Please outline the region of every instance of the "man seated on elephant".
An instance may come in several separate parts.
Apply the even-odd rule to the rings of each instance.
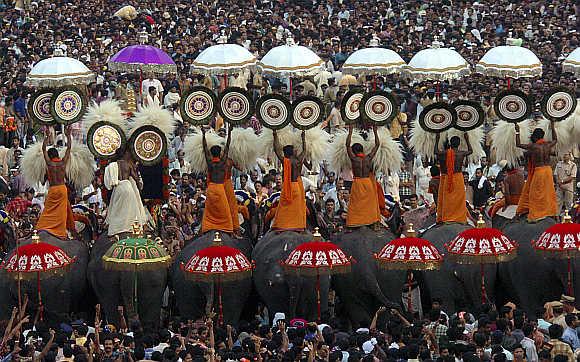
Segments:
[[[467,133],[465,133],[464,137],[467,147],[467,151],[460,151],[459,148],[461,141],[459,137],[455,136],[445,143],[445,150],[441,152],[439,148],[440,134],[437,134],[435,144],[435,154],[437,155],[441,172],[438,192],[437,211],[437,223],[454,222],[463,223],[467,223],[466,196],[464,178],[461,169],[465,158],[471,154],[472,150]]]
[[[228,160],[228,154],[231,138],[231,126],[227,137],[226,144],[223,150],[220,146],[216,145],[208,149],[206,137],[206,129],[202,126],[202,133],[203,135],[202,142],[208,170],[208,180],[205,205],[202,222],[202,233],[212,230],[217,230],[229,233],[233,233],[233,223],[232,216],[224,184],[226,173],[226,164]]]
[[[347,153],[351,161],[351,166],[354,178],[350,193],[350,197],[346,225],[349,227],[358,227],[376,224],[381,220],[381,214],[379,204],[377,184],[376,180],[372,171],[372,161],[380,146],[380,141],[378,137],[376,125],[373,129],[375,139],[375,143],[373,148],[366,156],[363,152],[363,146],[359,143],[351,144],[353,131],[353,127],[349,125],[349,133],[346,142]]]
[[[520,138],[519,125],[515,123],[515,130],[516,146],[527,151],[528,163],[528,176],[527,181],[524,186],[519,200],[517,212],[519,216],[528,213],[528,220],[535,222],[550,216],[557,216],[558,213],[555,189],[553,179],[553,173],[550,163],[550,158],[552,150],[557,143],[557,134],[554,128],[554,121],[551,122],[552,141],[548,142],[544,140],[545,133],[543,129],[539,128],[534,129],[531,136],[532,143],[526,144],[522,144]]]
[[[302,141],[302,152],[298,155],[295,154],[293,145],[286,145],[281,147],[277,132],[273,130],[274,145],[274,149],[278,158],[283,164],[283,177],[281,195],[272,226],[273,230],[284,231],[282,230],[297,231],[304,231],[306,227],[306,201],[304,188],[301,177],[301,172],[305,159],[306,152],[305,137],[305,131],[302,131],[301,137]]]
[[[48,141],[50,137],[47,130],[42,146],[43,154],[47,169],[46,176],[50,186],[46,197],[43,211],[36,225],[36,230],[45,230],[58,237],[63,238],[67,238],[67,229],[76,235],[74,220],[72,210],[68,196],[68,190],[65,183],[66,173],[66,167],[70,158],[72,141],[71,140],[71,128],[67,126],[66,133],[67,140],[64,158],[60,158],[58,150],[53,147],[47,150]]]

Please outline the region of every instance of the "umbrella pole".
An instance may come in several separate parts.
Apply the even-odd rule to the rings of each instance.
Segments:
[[[218,275],[217,281],[218,297],[218,304],[219,314],[218,325],[222,326],[223,324],[223,312],[222,293],[221,279]]]
[[[228,86],[228,78],[227,71],[225,71],[224,74],[224,91]]]
[[[510,90],[511,86],[511,79],[508,77],[506,77],[507,81],[507,90]]]
[[[437,81],[436,86],[436,100],[438,101],[440,98],[440,83],[441,82]]]
[[[413,313],[412,302],[412,270],[408,270],[407,274],[408,290],[408,302],[407,309],[408,307],[408,312],[412,314]]]
[[[373,91],[376,91],[377,85],[376,78],[376,74],[373,74]]]
[[[134,270],[134,281],[133,290],[134,294],[133,298],[134,310],[137,316],[138,316],[138,287],[137,272],[138,271]]]
[[[142,89],[143,75],[142,68],[140,68],[140,72],[139,87],[139,93],[141,100],[140,100],[142,103]]]
[[[20,312],[22,308],[21,288],[21,275],[20,268],[18,269],[17,282],[18,304],[18,308]],[[19,238],[16,238],[16,250],[17,260],[20,260],[19,255],[19,246],[20,246],[19,242]]]
[[[43,309],[41,293],[40,273],[41,272],[37,272],[37,284],[38,298],[39,312],[40,320],[43,321]]]
[[[573,296],[572,286],[572,282],[571,263],[571,258],[572,257],[568,256],[567,261],[567,293],[569,296]]]
[[[481,296],[482,304],[485,304],[487,300],[485,283],[484,264],[482,263],[480,263],[480,267],[481,283]]]
[[[292,82],[292,78],[290,75],[289,79],[290,95],[290,102],[292,102],[293,90]]]
[[[321,320],[321,307],[320,288],[320,275],[318,269],[317,270],[316,288],[317,296],[317,321],[320,322]]]

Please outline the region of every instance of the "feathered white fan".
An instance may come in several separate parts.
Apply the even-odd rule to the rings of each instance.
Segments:
[[[84,134],[86,135],[89,129],[97,122],[104,121],[112,123],[118,126],[127,134],[128,126],[125,116],[123,114],[124,112],[120,106],[120,104],[117,100],[107,99],[98,104],[94,102],[88,107],[87,111],[83,117],[83,126]]]
[[[418,119],[414,119],[412,122],[412,126],[410,129],[410,138],[409,140],[410,146],[414,151],[417,154],[431,160],[435,158],[434,150],[436,137],[436,134],[425,131],[419,124]],[[440,151],[443,149],[443,145],[444,137],[441,137],[441,141],[438,146]]]
[[[197,129],[197,133],[188,136],[185,141],[184,147],[185,159],[189,162],[193,172],[198,173],[203,173],[207,172],[207,166],[203,148],[202,135],[201,131]],[[225,146],[225,139],[218,135],[213,131],[206,131],[206,140],[208,149],[216,145],[223,147]]]
[[[66,176],[69,181],[73,183],[76,188],[83,188],[89,185],[92,181],[94,177],[94,170],[95,162],[94,157],[90,152],[86,146],[73,140],[69,161],[66,166]],[[31,185],[44,184],[46,175],[46,165],[42,150],[42,142],[38,142],[24,150],[23,156],[21,162],[21,171],[27,183]],[[58,149],[61,157],[64,157],[66,147],[61,147]]]
[[[176,124],[176,123],[171,112],[156,105],[151,105],[146,107],[142,107],[140,111],[136,112],[129,124],[129,131],[126,138],[130,138],[132,133],[139,128],[146,125],[151,125],[156,127],[159,129],[168,137],[173,134]]]
[[[485,157],[485,152],[483,148],[484,133],[483,126],[479,127],[467,132],[468,139],[470,144],[472,148],[472,154],[467,157],[468,161],[475,164],[479,162],[481,157]],[[455,136],[459,137],[461,141],[459,148],[460,151],[467,151],[467,144],[464,139],[464,131],[458,130],[454,128],[451,128],[443,134],[440,143],[439,148],[445,140],[443,136],[448,140]]]

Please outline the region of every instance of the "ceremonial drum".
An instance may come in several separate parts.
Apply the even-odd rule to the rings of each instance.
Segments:
[[[146,125],[139,128],[133,132],[129,140],[129,147],[134,159],[147,166],[156,164],[166,155],[167,147],[167,140],[163,132],[157,127],[150,125]]]
[[[364,94],[359,105],[359,110],[363,122],[366,123],[378,126],[390,125],[392,121],[399,113],[399,104],[397,98],[391,93],[379,90],[370,92]]]
[[[301,130],[307,130],[316,126],[322,121],[324,114],[324,105],[319,98],[312,96],[303,96],[296,100],[292,105],[292,117],[291,121],[293,126]]]
[[[210,124],[217,111],[217,97],[211,89],[201,86],[196,86],[185,93],[182,97],[180,103],[180,112],[183,120],[197,126]]]
[[[260,97],[256,103],[256,115],[258,119],[264,127],[274,130],[278,130],[287,126],[291,119],[291,106],[288,100],[283,96],[276,94],[270,94]]]
[[[341,116],[343,121],[348,125],[355,124],[360,121],[361,115],[360,108],[360,104],[362,100],[364,93],[361,88],[351,88],[343,97],[341,105]]]
[[[457,118],[453,128],[463,131],[470,131],[482,125],[484,121],[484,111],[482,107],[478,102],[467,100],[457,100],[450,105],[455,109],[457,114]]]
[[[218,98],[218,111],[221,117],[227,122],[233,125],[239,125],[249,120],[254,113],[254,105],[250,94],[244,89],[236,87],[229,87],[220,94]]]
[[[523,92],[518,90],[507,90],[499,93],[495,99],[494,104],[494,109],[497,116],[504,121],[512,123],[518,123],[528,118],[532,112],[532,102],[530,97]]]
[[[125,134],[118,125],[105,121],[100,121],[92,125],[87,132],[87,145],[92,154],[96,157],[103,160],[111,160],[116,159],[118,154],[124,153],[127,143]]]
[[[51,100],[54,90],[49,88],[45,88],[38,91],[34,93],[28,103],[28,113],[32,118],[35,122],[41,125],[53,125],[55,121],[51,113]]]
[[[75,87],[61,87],[52,94],[50,101],[50,112],[55,121],[61,124],[68,125],[79,121],[83,116],[86,111],[88,102],[87,98],[79,88]]]
[[[556,87],[549,90],[544,96],[541,102],[541,111],[545,117],[553,121],[561,121],[567,118],[574,112],[577,105],[577,99],[573,91],[563,87]]]
[[[455,108],[443,102],[437,102],[429,105],[424,108],[419,117],[419,124],[426,132],[437,133],[443,132],[454,126],[457,120],[457,113]]]

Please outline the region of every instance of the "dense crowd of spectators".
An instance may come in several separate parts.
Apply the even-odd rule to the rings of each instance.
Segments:
[[[26,74],[36,62],[52,55],[56,49],[87,64],[97,75],[96,82],[88,86],[88,93],[96,102],[108,97],[124,98],[127,88],[139,89],[139,79],[134,75],[109,72],[106,60],[123,47],[141,42],[156,45],[166,51],[178,65],[178,75],[144,80],[142,105],[157,102],[174,110],[177,119],[179,96],[199,83],[217,90],[225,84],[223,77],[194,75],[189,67],[197,55],[224,35],[261,58],[269,49],[291,38],[322,56],[329,78],[296,79],[292,95],[313,94],[323,98],[328,113],[327,128],[332,132],[343,126],[339,110],[341,98],[348,88],[341,84],[341,66],[352,51],[368,46],[373,37],[409,61],[414,54],[437,40],[459,52],[473,66],[490,47],[506,44],[507,37],[532,50],[544,64],[542,77],[516,81],[512,84],[539,99],[545,90],[558,85],[576,89],[574,77],[561,74],[561,61],[579,45],[579,4],[573,0],[535,1],[484,0],[479,2],[439,0],[433,1],[319,1],[227,0],[187,2],[182,0],[140,1],[97,0],[47,1],[18,0],[0,3],[0,124],[1,164],[0,193],[0,222],[12,224],[17,237],[29,237],[43,207],[43,185],[27,185],[19,171],[19,160],[26,145],[35,142],[37,130],[27,112],[27,101],[34,90],[25,86]],[[0,324],[5,332],[0,351],[3,360],[88,361],[200,361],[204,360],[357,361],[439,360],[444,361],[572,361],[580,348],[574,304],[568,297],[546,305],[543,315],[529,316],[510,304],[497,310],[491,305],[447,315],[436,300],[426,318],[380,309],[368,328],[350,331],[332,318],[318,325],[305,321],[263,316],[235,327],[215,325],[211,318],[201,321],[166,320],[159,331],[144,331],[136,318],[115,326],[101,321],[98,313],[94,324],[81,321],[61,325],[53,330],[39,320],[29,321],[23,310],[14,312],[11,322]],[[399,174],[379,175],[393,215],[420,226],[433,212],[439,169],[408,149],[409,122],[435,97],[436,85],[430,82],[413,83],[398,75],[375,78],[359,77],[358,84],[394,90],[401,101],[400,129],[391,131],[404,147],[405,161]],[[172,256],[197,235],[201,219],[206,178],[193,173],[184,158],[183,141],[189,129],[181,126],[171,142],[169,198],[160,210],[162,236]],[[316,175],[306,175],[312,227],[318,226],[326,238],[343,229],[349,198],[350,175],[333,173],[324,162]],[[234,172],[235,189],[247,191],[257,218],[242,225],[257,239],[268,227],[267,200],[281,188],[282,178],[276,165],[261,159],[258,167],[247,174]],[[506,86],[506,80],[473,75],[441,86],[442,98],[450,101],[462,98],[480,101],[485,110],[487,132],[496,120],[492,105],[495,94]],[[478,162],[465,167],[466,192],[473,210],[482,209],[499,188],[496,180],[503,167],[489,153]],[[560,159],[554,170],[562,209],[573,206],[577,152]],[[278,80],[252,73],[229,77],[228,83],[245,87],[256,97],[274,91],[290,95],[288,79]],[[101,191],[102,180],[98,174],[90,186],[71,195],[74,204],[83,204],[92,209],[97,219],[96,232],[106,210],[106,196]],[[138,17],[131,21],[112,16],[115,11],[129,3],[138,10]]]

